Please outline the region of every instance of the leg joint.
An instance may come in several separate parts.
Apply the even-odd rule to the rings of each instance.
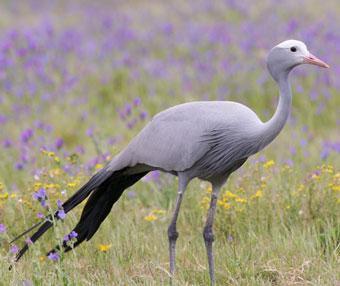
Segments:
[[[176,229],[176,226],[172,225],[170,225],[168,229],[168,237],[170,241],[176,241],[179,235],[179,234]]]
[[[213,242],[214,240],[214,236],[213,231],[211,227],[205,227],[203,233],[204,240],[207,242]]]

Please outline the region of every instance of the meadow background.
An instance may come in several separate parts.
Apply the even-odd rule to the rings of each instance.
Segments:
[[[292,82],[294,92],[292,113],[285,129],[274,142],[261,153],[253,157],[231,177],[221,194],[215,224],[216,277],[218,285],[340,285],[339,243],[340,237],[339,107],[340,103],[340,4],[338,0],[238,1],[234,0],[216,1],[0,1],[0,285],[168,285],[168,250],[167,231],[176,195],[176,178],[155,171],[125,192],[93,239],[54,262],[43,255],[67,234],[77,221],[82,207],[69,214],[40,240],[10,272],[7,267],[24,240],[10,246],[9,241],[49,212],[33,197],[40,189],[46,190],[49,208],[57,210],[57,200],[65,200],[129,142],[155,113],[173,105],[194,100],[233,100],[249,105],[264,122],[273,114],[278,98],[277,87],[266,71],[265,60],[268,49],[286,39],[293,38],[305,41],[311,52],[331,65],[329,70],[303,66],[295,70]],[[209,279],[204,244],[202,235],[210,189],[209,184],[194,180],[186,193],[178,222],[177,265],[175,285],[208,285]]]

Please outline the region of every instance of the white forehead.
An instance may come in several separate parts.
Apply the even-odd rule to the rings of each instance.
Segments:
[[[296,40],[286,40],[277,45],[276,47],[282,48],[286,48],[297,47],[301,50],[304,51],[308,51],[307,47],[306,46],[303,42]]]

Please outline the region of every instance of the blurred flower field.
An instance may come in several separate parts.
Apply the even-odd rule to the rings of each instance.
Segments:
[[[173,105],[194,100],[233,100],[248,105],[265,121],[273,115],[278,99],[278,90],[266,70],[265,61],[268,50],[282,40],[293,38],[305,41],[311,52],[331,65],[327,71],[301,67],[294,71],[292,82],[294,96],[292,113],[282,134],[265,150],[252,158],[232,176],[220,194],[215,227],[216,276],[218,285],[338,285],[340,281],[339,245],[340,241],[340,171],[339,166],[340,138],[340,32],[339,28],[340,6],[338,0],[329,0],[326,5],[320,0],[283,1],[266,0],[259,3],[252,1],[98,1],[3,1],[0,5],[0,271],[2,285],[169,285],[167,231],[176,195],[176,178],[154,171],[126,191],[94,238],[68,254],[45,256],[46,251],[63,240],[73,243],[77,234],[66,236],[77,221],[82,207],[66,215],[60,207],[63,202],[129,142],[155,113]],[[196,180],[190,186],[185,196],[178,223],[179,238],[175,285],[208,285],[209,280],[202,233],[211,189],[207,183]],[[8,266],[26,237],[15,245],[8,245],[11,239],[49,213],[59,209],[60,223],[29,250],[27,255],[8,272]]]

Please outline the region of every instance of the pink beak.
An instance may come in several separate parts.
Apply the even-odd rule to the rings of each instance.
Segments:
[[[305,57],[304,58],[303,63],[315,65],[326,68],[329,68],[330,66],[310,53],[309,56]]]

